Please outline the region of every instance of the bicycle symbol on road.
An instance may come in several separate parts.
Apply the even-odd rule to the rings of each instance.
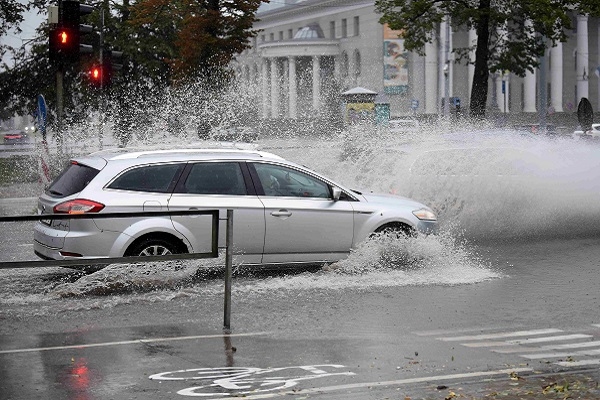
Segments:
[[[301,381],[334,376],[349,376],[356,375],[352,372],[346,371],[337,372],[346,366],[340,365],[327,364],[322,365],[297,366],[274,368],[239,367],[202,368],[165,372],[151,375],[148,379],[166,381],[199,381],[200,385],[187,388],[178,391],[178,395],[203,397],[220,396],[241,396],[293,388]]]

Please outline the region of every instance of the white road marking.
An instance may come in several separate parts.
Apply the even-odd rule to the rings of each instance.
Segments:
[[[569,362],[569,361],[554,363],[557,365],[568,367],[586,366],[591,365],[600,365],[600,359],[591,359],[589,360],[585,360]]]
[[[0,354],[22,353],[31,352],[55,350],[77,349],[112,346],[132,344],[145,344],[150,343],[175,341],[201,339],[207,339],[231,337],[257,336],[270,334],[267,332],[257,332],[255,333],[225,334],[204,335],[173,337],[146,339],[137,339],[125,341],[120,341],[97,343],[75,345],[47,347],[4,350],[0,350]]]
[[[594,350],[590,350],[571,352],[563,352],[547,353],[537,354],[519,355],[522,357],[530,359],[538,359],[557,358],[582,355],[587,356],[600,355],[600,349],[596,349]]]
[[[445,335],[474,332],[495,331],[499,331],[509,329],[515,329],[515,327],[484,327],[482,328],[470,328],[455,330],[443,330],[417,331],[412,333],[418,336],[434,336]]]
[[[448,380],[481,377],[490,377],[498,375],[507,375],[512,373],[531,372],[534,370],[530,368],[516,368],[514,369],[508,369],[492,371],[483,371],[457,374],[411,378],[393,381],[373,382],[366,382],[353,384],[330,386],[317,388],[303,389],[292,391],[284,391],[273,393],[254,395],[247,395],[243,398],[249,400],[260,399],[266,399],[292,395],[296,396],[300,395],[315,394],[326,392],[331,392],[374,387],[394,386],[406,384],[433,382]],[[231,397],[212,399],[215,400],[230,400]]]
[[[538,335],[558,333],[563,332],[562,330],[549,328],[551,329],[542,329],[526,331],[507,332],[503,333],[491,334],[486,334],[469,336],[447,337],[441,337],[436,339],[443,341],[458,341],[481,340],[500,339],[502,338],[519,337],[534,335]]]
[[[536,347],[520,347],[516,346],[512,348],[502,349],[494,349],[490,351],[504,354],[512,353],[542,351],[555,350],[574,349],[592,347],[600,347],[600,341],[589,341],[591,342],[572,343],[556,345],[551,345]]]
[[[518,344],[539,343],[557,341],[563,341],[575,339],[583,339],[592,338],[594,335],[582,334],[572,334],[568,335],[554,336],[549,337],[533,338],[522,339],[514,340],[510,340],[506,343],[513,344]]]
[[[466,343],[462,343],[460,344],[466,347],[476,348],[487,347],[497,347],[516,346],[516,344],[510,343],[507,342],[509,341],[504,341],[500,342],[478,342]]]

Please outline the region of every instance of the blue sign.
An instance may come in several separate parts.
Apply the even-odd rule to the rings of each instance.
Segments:
[[[502,80],[502,92],[503,94],[506,93],[506,81],[504,80]]]
[[[37,116],[36,114],[38,128],[41,133],[44,140],[46,136],[46,130],[47,112],[46,103],[43,95],[40,94],[38,97],[38,101]]]
[[[419,100],[415,99],[414,98],[411,102],[411,108],[413,109],[417,109],[419,105]]]

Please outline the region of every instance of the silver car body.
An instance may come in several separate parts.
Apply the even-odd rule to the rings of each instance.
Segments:
[[[397,196],[364,195],[346,188],[306,168],[269,153],[254,151],[202,149],[147,151],[121,154],[101,152],[73,160],[71,168],[97,172],[79,191],[66,195],[52,192],[54,184],[39,198],[38,213],[56,213],[55,208],[68,202],[91,201],[105,206],[98,212],[174,211],[194,209],[219,210],[221,219],[225,218],[227,209],[233,209],[234,264],[258,265],[332,262],[346,257],[352,248],[382,227],[401,225],[417,232],[428,233],[435,231],[437,222],[432,211],[416,201]],[[169,217],[138,217],[114,219],[88,219],[43,221],[36,224],[34,230],[34,251],[43,259],[60,259],[122,257],[143,238],[160,236],[183,245],[185,251],[192,253],[211,251],[211,220],[209,216],[173,216]],[[131,170],[133,174],[151,167],[171,171],[178,169],[170,186],[161,192],[117,188]],[[218,189],[195,189],[194,184],[210,175],[222,174],[225,181],[225,173],[241,170],[243,177],[234,193],[223,193]],[[225,220],[220,221],[219,247],[225,245]]]

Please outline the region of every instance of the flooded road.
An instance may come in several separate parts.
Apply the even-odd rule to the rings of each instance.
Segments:
[[[183,342],[102,353],[65,349],[61,357],[84,354],[102,376],[110,376],[113,383],[89,382],[86,390],[99,394],[94,398],[110,398],[111,393],[144,393],[144,398],[164,398],[165,392],[147,380],[150,375],[187,368],[225,366],[231,361],[240,366],[272,366],[340,364],[353,374],[337,375],[327,384],[364,383],[468,371],[502,370],[507,367],[555,370],[576,367],[575,361],[598,362],[598,356],[579,354],[565,367],[566,357],[526,358],[525,344],[505,342],[508,337],[524,338],[540,351],[553,342],[561,346],[589,342],[589,350],[600,350],[599,290],[600,228],[600,161],[595,144],[566,138],[523,136],[515,132],[457,133],[441,135],[381,139],[354,145],[354,159],[342,156],[349,148],[342,137],[333,140],[261,139],[258,147],[315,169],[352,188],[407,195],[432,206],[440,216],[439,235],[398,240],[382,236],[362,244],[346,260],[314,270],[289,273],[237,274],[233,283],[232,328],[234,333],[264,333],[265,337],[233,340],[239,351],[224,363],[222,342],[201,341],[189,349]],[[113,265],[96,272],[83,274],[60,268],[8,270],[0,271],[0,350],[135,341],[141,339],[221,333],[223,313],[223,282],[220,274],[203,272],[207,261],[137,265]],[[13,238],[28,238],[29,228],[12,226],[2,234],[3,259],[32,259],[29,248]],[[15,370],[0,375],[0,381],[16,382],[22,378],[44,380],[42,373]],[[53,355],[30,359],[18,352],[36,371],[47,370],[59,361]],[[111,364],[127,378],[124,382],[109,371]],[[479,343],[487,332],[501,338]],[[318,387],[319,383],[307,382],[303,387]],[[66,388],[53,391],[59,399]],[[122,365],[138,365],[124,372]],[[0,356],[16,362],[8,353]],[[167,391],[183,389],[169,386]]]

